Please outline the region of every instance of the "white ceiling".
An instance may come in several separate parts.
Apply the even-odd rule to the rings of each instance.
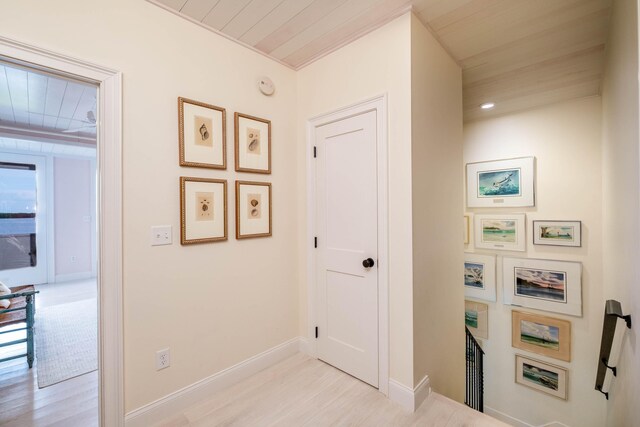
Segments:
[[[65,142],[95,145],[96,137],[96,129],[88,115],[93,115],[92,119],[96,117],[96,104],[97,88],[89,84],[71,80],[4,62],[0,62],[0,136],[58,140]]]
[[[378,27],[411,8],[421,21],[430,29],[444,47],[463,68],[464,120],[469,120],[512,112],[569,99],[598,94],[604,63],[604,51],[611,0],[148,0],[261,52],[295,69],[299,69],[331,51]],[[495,101],[496,109],[481,112],[479,105],[485,101]]]
[[[0,137],[0,151],[5,150],[15,150],[39,154],[51,154],[55,156],[71,156],[91,158],[95,158],[97,153],[96,146],[87,146],[65,144],[37,141],[32,141],[24,139],[17,139]]]

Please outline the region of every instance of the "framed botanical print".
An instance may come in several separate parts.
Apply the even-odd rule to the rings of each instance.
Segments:
[[[545,356],[569,362],[571,361],[571,322],[564,320],[536,314],[523,312],[514,310],[512,313],[512,347],[539,354]]]
[[[464,276],[465,296],[495,302],[496,300],[496,257],[491,255],[486,255],[471,253],[464,253]]]
[[[520,384],[567,401],[568,379],[568,373],[567,369],[557,366],[545,363],[539,360],[531,359],[521,355],[516,355],[516,383]]]
[[[227,181],[225,180],[185,177],[180,177],[181,219],[181,245],[222,241],[227,240]]]
[[[576,247],[581,247],[581,221],[554,221],[550,220],[546,221],[533,220],[533,243],[537,245],[567,246]]]
[[[267,174],[271,174],[271,121],[243,114],[236,112],[234,117],[235,129],[234,145],[235,149],[235,170],[241,172],[247,172]]]
[[[272,235],[272,221],[271,216],[272,212],[271,183],[243,181],[236,181],[236,239],[243,239],[261,237],[267,237]]]
[[[526,231],[525,214],[502,214],[498,215],[482,214],[484,215],[476,214],[474,217],[474,244],[476,248],[500,250],[519,251],[526,251],[525,229]]]
[[[178,102],[179,126],[179,166],[186,166],[217,169],[226,169],[226,109],[201,102],[179,97]]]
[[[578,262],[517,258],[504,257],[503,262],[503,299],[506,304],[582,317],[581,273],[582,265]]]
[[[467,196],[467,207],[528,207],[535,206],[534,192],[535,170],[535,157],[530,157],[472,163],[466,164]]]

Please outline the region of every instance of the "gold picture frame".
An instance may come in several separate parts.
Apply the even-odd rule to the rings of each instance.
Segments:
[[[227,180],[187,177],[180,177],[180,226],[181,245],[224,241],[228,239],[227,230]]]
[[[236,112],[234,115],[234,140],[235,170],[239,172],[247,172],[265,174],[271,174],[271,121],[256,117]]]
[[[226,169],[226,109],[186,98],[178,97],[179,163],[182,166],[216,169]]]
[[[512,313],[512,346],[516,348],[567,362],[571,362],[571,322],[569,321],[531,313],[513,310]]]
[[[236,239],[242,239],[268,237],[272,236],[272,208],[271,183],[265,182],[243,181],[236,181]]]

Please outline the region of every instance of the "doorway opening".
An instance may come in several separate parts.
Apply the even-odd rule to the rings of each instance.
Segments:
[[[98,227],[97,202],[99,194],[97,186],[98,120],[98,83],[85,80],[0,57],[0,281],[6,294],[4,312],[0,311],[0,395],[6,395],[8,411],[0,412],[0,424],[7,422],[29,425],[44,415],[72,425],[99,425],[98,280]],[[82,405],[72,415],[60,401]]]

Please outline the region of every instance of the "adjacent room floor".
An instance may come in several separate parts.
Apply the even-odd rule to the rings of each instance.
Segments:
[[[499,427],[508,425],[433,392],[415,413],[410,413],[368,385],[322,362],[299,353],[233,386],[214,395],[208,400],[193,406],[160,424],[165,427],[194,426],[318,426],[368,426],[483,427]]]
[[[75,427],[90,427],[98,425],[98,375],[96,371],[41,389],[38,388],[36,373],[37,369],[37,350],[33,369],[28,368],[26,357],[0,363],[0,424],[4,427],[53,426]],[[40,285],[36,287],[40,292],[36,298],[36,311],[45,307],[74,302],[96,297],[96,287],[95,280],[84,280],[64,283]],[[14,352],[23,349],[13,349]]]

